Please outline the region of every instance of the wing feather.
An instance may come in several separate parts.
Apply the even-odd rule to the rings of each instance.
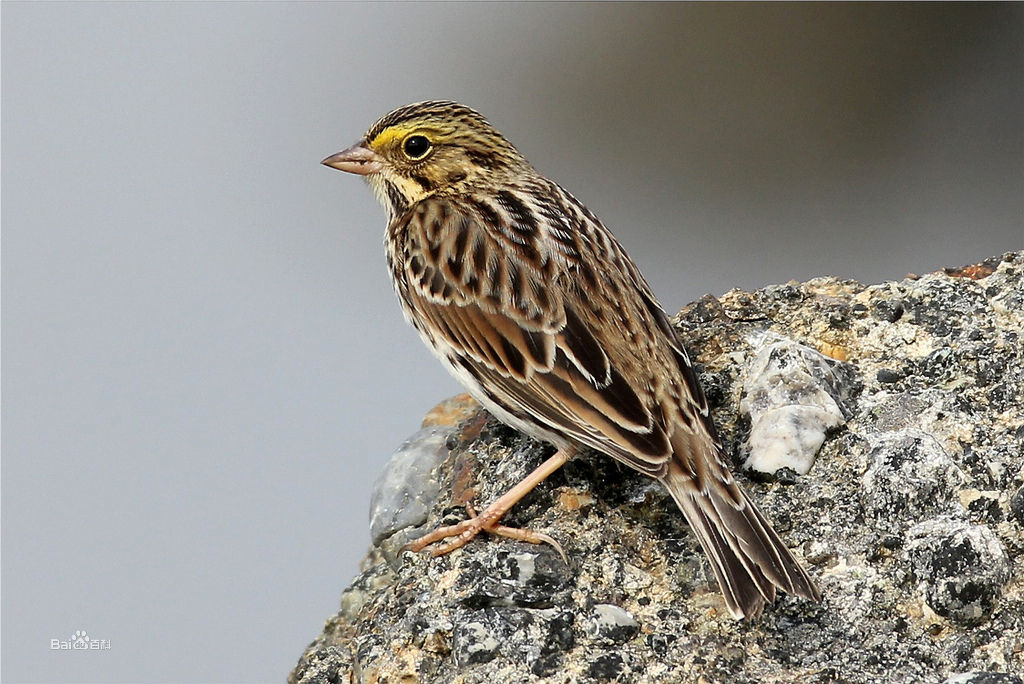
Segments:
[[[643,371],[653,339],[637,347],[601,338],[607,327],[596,323],[594,316],[608,320],[627,319],[620,307],[647,311],[643,302],[629,300],[631,290],[603,287],[601,282],[578,279],[561,249],[556,257],[538,225],[523,231],[523,219],[533,215],[517,207],[517,229],[488,230],[488,221],[510,221],[505,203],[489,208],[488,217],[479,216],[476,206],[436,197],[419,203],[395,221],[389,231],[392,248],[402,298],[412,317],[430,322],[419,329],[433,347],[473,375],[499,405],[536,420],[546,431],[567,435],[584,444],[606,452],[649,475],[661,476],[671,455],[669,435],[655,389]]]
[[[585,230],[584,220],[571,203],[563,207],[561,226],[575,223],[576,233],[553,235],[540,225],[522,226],[528,217],[553,214],[508,201],[482,208],[435,197],[419,203],[389,227],[389,254],[403,306],[431,348],[447,359],[477,398],[500,408],[543,439],[565,439],[595,448],[665,483],[692,526],[711,563],[730,610],[737,616],[758,614],[765,601],[773,601],[777,587],[813,599],[821,597],[812,582],[751,501],[742,493],[729,471],[705,399],[688,356],[646,282],[611,235],[600,229]],[[587,262],[604,264],[600,270],[587,267]],[[515,213],[516,226],[511,229],[509,212]]]

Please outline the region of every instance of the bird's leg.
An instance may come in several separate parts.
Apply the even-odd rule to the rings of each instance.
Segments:
[[[455,538],[431,551],[434,556],[443,555],[463,546],[482,531],[533,543],[551,543],[564,559],[565,555],[560,546],[549,536],[541,533],[499,525],[498,522],[504,514],[542,481],[567,462],[576,452],[576,447],[567,447],[558,451],[503,495],[478,514],[474,514],[472,507],[466,506],[471,518],[457,524],[439,528],[405,545],[404,549],[417,552],[436,542],[453,537]]]
[[[522,528],[517,528],[496,524],[483,530],[488,533],[534,544],[547,543],[556,550],[564,562],[568,565],[568,559],[561,545],[552,537],[544,533]],[[467,512],[471,518],[476,517],[476,511],[470,504],[466,504]],[[440,555],[442,552],[435,552],[435,555]]]

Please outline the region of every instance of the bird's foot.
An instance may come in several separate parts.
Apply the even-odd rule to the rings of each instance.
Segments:
[[[431,551],[434,556],[446,554],[465,545],[482,531],[535,544],[547,543],[553,547],[568,565],[567,558],[561,546],[552,538],[545,534],[525,529],[512,528],[498,524],[500,519],[509,509],[549,475],[560,467],[576,452],[576,448],[569,446],[559,450],[522,480],[478,514],[470,504],[466,506],[470,519],[451,526],[442,527],[415,540],[404,546],[403,549],[419,552],[434,543],[447,539],[452,538]]]
[[[466,509],[470,519],[452,525],[439,528],[405,545],[402,549],[418,552],[435,543],[446,539],[450,540],[430,550],[434,557],[443,555],[462,547],[483,531],[492,534],[534,544],[550,544],[568,565],[567,557],[559,543],[547,534],[526,529],[497,524],[504,512],[492,506],[478,514],[472,506],[467,504]]]

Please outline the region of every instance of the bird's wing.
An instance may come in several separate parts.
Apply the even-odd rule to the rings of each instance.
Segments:
[[[593,215],[567,195],[559,216],[550,213],[542,229],[524,207],[462,205],[452,200],[430,199],[411,209],[389,228],[390,253],[395,279],[411,320],[439,353],[475,381],[488,398],[517,417],[597,449],[663,481],[683,511],[707,555],[733,615],[752,616],[775,597],[775,587],[816,600],[821,594],[729,472],[706,402],[687,354],[646,282],[620,246]],[[549,231],[564,218],[572,229]]]
[[[701,414],[708,411],[684,352],[646,283],[613,238],[597,223],[598,232],[578,230],[547,234],[529,207],[500,199],[493,205],[434,198],[419,202],[389,227],[391,267],[411,319],[442,355],[477,380],[485,394],[512,413],[616,457],[642,472],[662,477],[673,454],[672,433],[681,429],[704,433]],[[579,213],[572,220],[591,220]]]

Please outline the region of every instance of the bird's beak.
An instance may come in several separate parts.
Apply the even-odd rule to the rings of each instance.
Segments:
[[[340,152],[326,158],[320,163],[339,170],[360,175],[368,175],[379,172],[382,168],[381,157],[366,145],[365,139]]]

